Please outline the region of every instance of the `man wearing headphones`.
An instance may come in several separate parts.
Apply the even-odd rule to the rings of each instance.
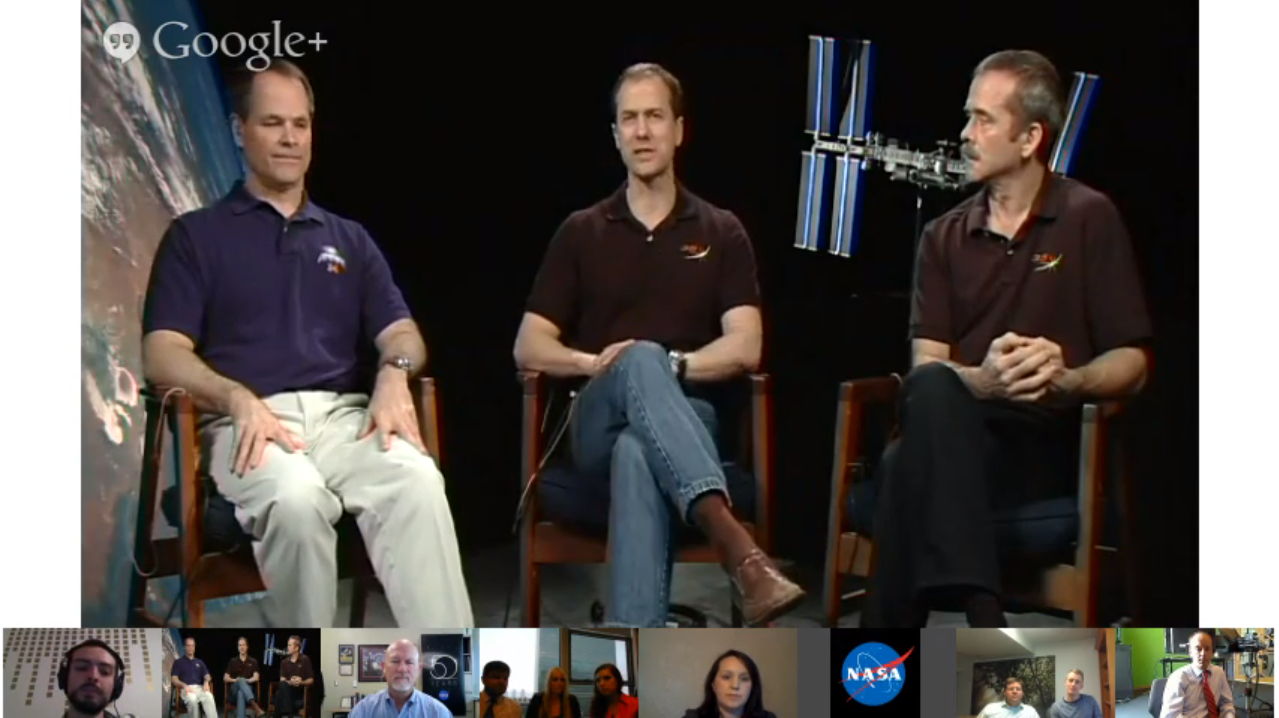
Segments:
[[[120,697],[124,686],[124,667],[122,658],[104,642],[97,639],[88,639],[72,647],[65,655],[57,674],[58,687],[66,694],[69,705],[63,718],[115,718],[114,714],[106,710],[106,706]]]

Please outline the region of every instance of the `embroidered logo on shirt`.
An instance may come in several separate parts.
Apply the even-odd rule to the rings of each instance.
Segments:
[[[1035,267],[1033,271],[1037,272],[1048,271],[1055,271],[1062,261],[1063,255],[1059,253],[1037,253],[1032,256],[1031,260]]]
[[[324,263],[328,272],[336,274],[341,274],[345,272],[346,268],[346,264],[344,259],[334,246],[325,245],[317,258],[317,263]]]
[[[705,258],[710,253],[710,247],[708,244],[694,243],[688,243],[681,246],[680,250],[685,259],[694,260],[699,260]]]

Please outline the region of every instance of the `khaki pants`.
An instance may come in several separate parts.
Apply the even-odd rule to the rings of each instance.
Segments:
[[[291,453],[270,441],[261,464],[241,477],[233,473],[235,430],[229,417],[217,417],[200,430],[207,467],[220,492],[237,507],[236,515],[243,528],[254,537],[254,553],[268,591],[267,620],[275,626],[333,626],[337,604],[336,524],[344,511],[354,514],[398,625],[417,627],[470,627],[474,623],[443,478],[434,460],[396,435],[389,450],[383,452],[376,432],[360,441],[355,440],[368,421],[367,395],[309,391],[275,394],[263,400],[284,425],[306,443],[305,450]]]
[[[200,708],[203,707],[203,714],[205,718],[217,718],[216,706],[213,694],[200,687],[189,686],[179,695],[186,705],[188,713],[195,718],[200,718]]]

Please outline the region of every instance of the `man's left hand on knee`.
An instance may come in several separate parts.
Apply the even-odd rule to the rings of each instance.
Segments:
[[[376,431],[378,435],[378,442],[383,452],[390,449],[393,435],[397,435],[416,447],[424,454],[428,453],[423,442],[414,404],[406,381],[400,376],[397,381],[396,373],[380,374],[368,408],[368,416],[365,427],[357,438],[362,440]]]

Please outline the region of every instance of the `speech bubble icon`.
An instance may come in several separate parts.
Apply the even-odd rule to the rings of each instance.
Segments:
[[[129,61],[138,52],[140,45],[140,35],[136,27],[127,22],[121,21],[112,24],[103,32],[103,44],[108,54],[124,63]]]

